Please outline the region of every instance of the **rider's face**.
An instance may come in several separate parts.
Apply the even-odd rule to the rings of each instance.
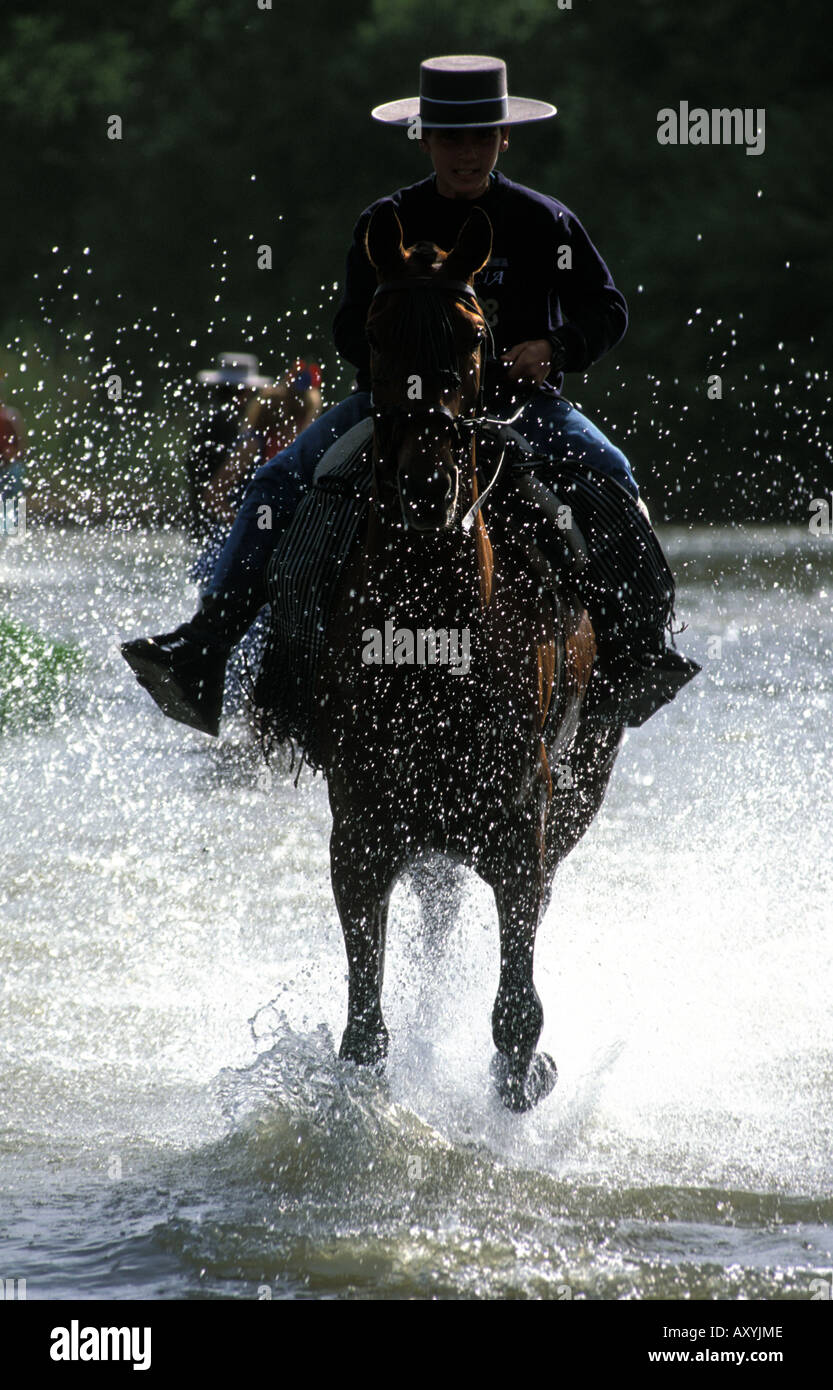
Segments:
[[[492,126],[462,129],[432,129],[426,131],[420,143],[430,156],[437,176],[437,190],[442,196],[458,199],[474,199],[487,191],[489,176],[500,153],[508,148],[508,128]]]

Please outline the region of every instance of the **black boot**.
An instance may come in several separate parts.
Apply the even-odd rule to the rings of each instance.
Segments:
[[[604,723],[638,727],[672,699],[702,669],[697,663],[683,656],[672,647],[665,647],[663,640],[653,637],[648,641],[635,640],[628,643],[609,640],[601,641],[591,680],[586,709],[588,717]]]
[[[191,620],[170,633],[123,643],[120,650],[139,681],[167,716],[216,737],[219,733],[226,665],[231,649],[246,631],[255,614],[224,597],[209,595],[204,598],[200,609]]]

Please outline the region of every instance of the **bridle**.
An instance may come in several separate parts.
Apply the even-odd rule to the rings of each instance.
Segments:
[[[427,405],[402,405],[380,406],[373,402],[373,422],[380,427],[379,433],[383,438],[388,429],[407,423],[423,423],[427,425],[436,420],[452,433],[458,446],[471,448],[473,441],[472,426],[483,409],[484,347],[489,330],[474,289],[464,280],[446,279],[430,276],[416,276],[384,280],[377,286],[373,298],[393,292],[418,290],[447,296],[475,311],[484,330],[478,347],[480,372],[477,396],[469,413],[455,415],[443,401]],[[462,379],[455,363],[444,364],[432,364],[432,375],[453,389],[462,386]]]
[[[484,393],[486,349],[487,342],[494,349],[494,340],[473,287],[467,281],[430,276],[414,276],[381,281],[375,290],[373,298],[392,292],[417,289],[448,295],[476,311],[484,330],[479,343],[479,375],[477,395],[469,413],[454,415],[443,401],[426,407],[380,406],[372,401],[374,426],[378,426],[377,439],[397,425],[437,419],[453,434],[459,447],[467,447],[472,460],[477,436],[501,439],[501,429],[512,425],[525,407],[525,401],[508,421],[496,419],[486,415]],[[469,531],[501,472],[508,443],[504,436],[502,450],[495,470],[488,484],[462,519],[463,531]],[[458,388],[463,382],[454,366],[434,368],[432,374]]]

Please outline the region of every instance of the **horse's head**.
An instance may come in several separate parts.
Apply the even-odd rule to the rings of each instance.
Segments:
[[[367,252],[380,280],[367,320],[376,429],[377,485],[380,501],[397,492],[405,525],[420,531],[449,529],[457,513],[461,461],[471,457],[471,436],[459,422],[476,410],[480,390],[486,325],[471,284],[474,276],[491,255],[492,233],[488,216],[474,208],[451,251],[445,252],[429,242],[418,242],[405,250],[400,221],[389,202],[373,212],[367,231]]]

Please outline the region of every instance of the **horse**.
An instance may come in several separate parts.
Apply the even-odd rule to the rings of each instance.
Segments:
[[[558,1073],[552,1057],[537,1050],[544,1014],[533,978],[533,948],[557,864],[579,840],[601,805],[621,738],[622,728],[598,726],[586,717],[585,703],[596,650],[592,621],[580,600],[534,570],[523,542],[496,518],[487,526],[479,485],[476,428],[488,331],[472,282],[491,254],[492,230],[487,214],[475,208],[448,253],[427,241],[405,248],[401,225],[391,204],[382,204],[369,221],[365,248],[379,280],[367,319],[374,409],[371,500],[364,538],[342,573],[332,608],[316,688],[318,707],[326,713],[321,756],[332,811],[331,878],[348,960],[348,1016],[338,1056],[359,1065],[382,1069],[390,1043],[381,1003],[388,907],[393,887],[404,870],[434,853],[473,869],[494,891],[499,922],[500,977],[492,1015],[492,1079],[506,1108],[527,1111],[552,1091]]]

